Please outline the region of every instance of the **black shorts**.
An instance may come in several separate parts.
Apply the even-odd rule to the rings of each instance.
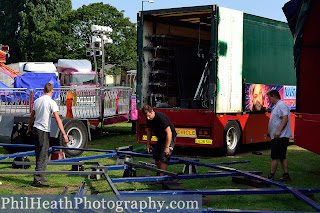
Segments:
[[[169,155],[165,155],[164,153],[165,145],[166,145],[166,141],[158,141],[155,145],[155,147],[153,153],[153,157],[156,161],[160,161],[166,163],[168,163],[172,154],[175,142],[175,137],[174,140],[173,138],[169,147],[170,153]]]
[[[287,146],[289,145],[289,138],[276,138],[271,140],[271,158],[274,159],[286,159]]]

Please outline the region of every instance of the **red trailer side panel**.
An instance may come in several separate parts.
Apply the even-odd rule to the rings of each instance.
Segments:
[[[297,101],[296,125],[295,134],[295,144],[316,153],[320,154],[319,129],[320,131],[320,100],[319,96],[320,62],[320,30],[319,26],[320,20],[320,1],[316,1],[309,12],[309,16],[304,26],[303,43],[302,42],[300,61],[300,72],[298,73]]]
[[[301,50],[300,65],[300,72],[298,78],[298,86],[297,95],[298,99],[297,108],[297,112],[315,114],[320,114],[320,101],[319,94],[320,64],[320,30],[319,26],[320,22],[320,1],[316,1],[311,9],[310,14],[304,26],[304,30],[303,41]]]
[[[165,113],[169,118],[175,127],[178,134],[176,141],[176,146],[185,146],[209,148],[219,148],[223,147],[224,143],[223,139],[224,129],[228,121],[237,121],[242,131],[242,143],[247,144],[261,142],[266,142],[270,141],[270,137],[267,137],[268,131],[268,124],[270,116],[270,113],[260,114],[251,114],[217,115],[213,112],[209,110],[187,109],[153,109],[156,111]],[[146,143],[146,117],[142,113],[140,109],[138,112],[137,141],[140,143]],[[208,137],[199,135],[201,130],[210,132],[209,133]],[[294,129],[294,115],[292,112],[291,117],[291,125],[293,131]],[[151,142],[155,144],[155,141]]]
[[[320,154],[320,138],[319,134],[320,126],[320,115],[301,113],[299,113],[296,117],[296,125],[295,140],[295,144],[318,154]]]

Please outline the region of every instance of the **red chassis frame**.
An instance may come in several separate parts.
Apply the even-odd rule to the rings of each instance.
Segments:
[[[271,113],[269,112],[265,113],[237,114],[229,115],[231,114],[216,114],[210,110],[196,109],[155,109],[153,110],[165,113],[176,128],[187,129],[208,129],[210,137],[207,139],[212,139],[212,144],[199,144],[195,142],[196,138],[200,139],[205,137],[199,137],[177,136],[176,142],[176,146],[202,147],[205,148],[216,148],[223,147],[223,136],[224,128],[228,121],[237,121],[242,131],[242,144],[248,144],[262,142],[267,142],[271,140],[267,135],[268,133],[268,124]],[[147,143],[143,135],[146,135],[146,117],[138,110],[137,139],[138,143]],[[291,127],[293,131],[295,127],[295,117],[294,113],[291,113]],[[152,141],[151,143],[156,143]]]

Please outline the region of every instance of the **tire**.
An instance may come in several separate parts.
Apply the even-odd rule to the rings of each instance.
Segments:
[[[241,143],[241,138],[242,132],[238,123],[239,122],[233,121],[228,121],[224,129],[224,136],[223,134],[224,142],[224,151],[226,155],[231,156],[235,155],[235,154]]]
[[[72,119],[74,120],[72,120],[68,121],[64,126],[65,131],[67,135],[69,138],[69,143],[65,144],[64,138],[61,132],[59,134],[59,144],[60,146],[64,146],[70,148],[86,148],[88,141],[88,134],[87,130],[85,126],[81,121]],[[64,150],[66,156],[69,157],[75,157],[80,155],[84,152],[82,151],[65,149],[67,150]]]

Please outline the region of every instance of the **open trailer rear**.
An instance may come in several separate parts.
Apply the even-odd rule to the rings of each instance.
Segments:
[[[292,57],[293,40],[288,27],[286,23],[244,13],[240,11],[219,7],[215,5],[202,6],[143,11],[138,14],[138,43],[137,50],[138,56],[137,79],[137,105],[140,110],[144,104],[149,104],[157,111],[164,112],[175,126],[178,134],[176,146],[188,146],[209,148],[224,147],[226,154],[233,155],[240,143],[247,144],[271,140],[267,135],[271,106],[266,95],[269,90],[278,89],[282,98],[294,111],[295,107],[295,88],[296,82]],[[139,110],[137,133],[138,142],[146,143],[146,123],[145,118]],[[294,115],[292,114],[292,127],[294,130]],[[153,142],[158,139],[153,137]]]

